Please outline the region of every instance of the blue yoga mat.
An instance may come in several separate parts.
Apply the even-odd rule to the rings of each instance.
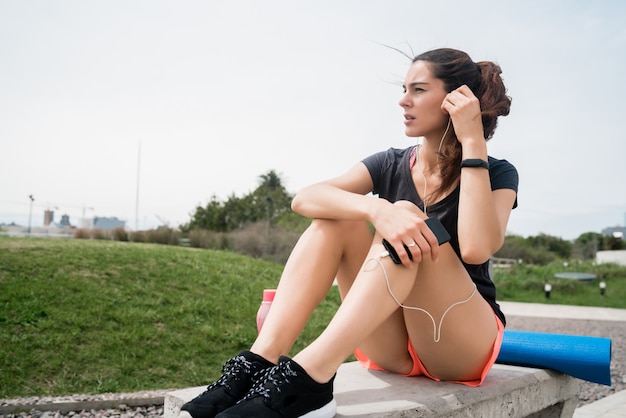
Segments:
[[[577,378],[610,386],[611,382],[610,370],[611,352],[611,339],[606,338],[509,330],[505,330],[501,349],[496,362],[504,364],[553,369]]]

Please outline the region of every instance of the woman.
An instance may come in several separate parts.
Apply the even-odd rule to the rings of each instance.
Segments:
[[[408,376],[425,375],[435,380],[453,381],[472,386],[480,384],[497,357],[506,320],[495,300],[495,288],[488,274],[488,258],[502,246],[510,212],[516,205],[518,175],[512,164],[488,156],[486,142],[494,133],[498,116],[508,115],[511,101],[500,77],[500,68],[492,62],[474,63],[465,52],[440,48],[415,57],[407,73],[401,100],[407,137],[423,138],[421,145],[386,151],[370,156],[339,177],[307,187],[294,197],[293,210],[314,220],[295,247],[285,267],[273,304],[260,333],[250,350],[242,352],[224,365],[224,375],[201,395],[184,405],[182,414],[193,418],[222,417],[334,417],[333,380],[338,367],[354,352],[358,360],[367,367]],[[286,356],[317,305],[322,301],[336,278],[343,302],[328,326],[317,339],[291,359]],[[438,219],[452,238],[440,246],[434,233],[424,221],[428,218]],[[387,255],[396,251],[400,265]],[[383,238],[391,245],[386,251]],[[372,235],[369,222],[377,231]],[[379,199],[366,195],[372,191]]]

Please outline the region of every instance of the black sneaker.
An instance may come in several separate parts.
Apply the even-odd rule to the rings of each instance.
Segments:
[[[222,369],[223,375],[215,382],[208,386],[204,392],[192,400],[184,404],[181,408],[180,418],[213,418],[220,412],[236,404],[248,391],[253,385],[255,375],[259,372],[275,365],[262,357],[249,351],[242,351],[239,355],[225,362]]]
[[[252,417],[261,418],[330,418],[335,416],[336,410],[336,403],[333,397],[333,386],[334,376],[328,383],[320,384],[313,380],[300,365],[287,357],[282,356],[277,365],[265,371],[254,384],[245,397],[234,406],[217,415],[216,418],[248,418]]]

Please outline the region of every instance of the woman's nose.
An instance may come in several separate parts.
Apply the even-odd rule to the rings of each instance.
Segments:
[[[407,100],[407,95],[405,92],[400,99],[398,104],[403,108],[409,107],[410,106],[410,102],[411,101]]]

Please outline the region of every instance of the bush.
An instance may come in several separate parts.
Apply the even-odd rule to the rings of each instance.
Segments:
[[[73,234],[74,238],[79,239],[89,239],[108,240],[112,239],[113,235],[112,231],[100,229],[76,229]]]
[[[228,234],[228,238],[229,249],[235,252],[241,253],[252,257],[264,259],[282,264],[286,262],[301,233],[277,227],[268,228],[267,222],[258,222],[246,226],[246,227]]]
[[[512,235],[506,235],[503,246],[493,255],[496,257],[523,260],[523,262],[528,264],[545,265],[549,264],[558,260],[560,256],[565,255],[569,256],[567,253],[567,245],[563,244],[561,239],[542,235],[538,237],[532,237],[524,238],[520,236]],[[560,253],[555,252],[551,247],[559,248]],[[559,244],[566,248],[560,250]]]
[[[132,231],[130,234],[130,241],[133,242],[143,243],[147,242],[147,237],[145,232],[143,231]]]
[[[146,231],[147,238],[147,242],[169,245],[178,245],[179,243],[180,232],[169,227],[159,227],[159,228]]]
[[[270,233],[270,241],[268,247],[268,252],[264,258],[271,261],[281,264],[285,264],[298,240],[302,234],[300,232],[289,230],[284,230],[280,228],[275,228]]]
[[[310,223],[309,219],[299,217],[291,217],[290,221],[277,226],[268,227],[267,220],[248,224],[241,228],[231,232],[219,232],[196,228],[189,231],[183,236],[180,230],[168,227],[164,227],[143,231],[127,231],[122,228],[111,230],[93,230],[79,229],[75,231],[74,237],[84,239],[112,239],[117,241],[143,243],[154,243],[168,245],[183,245],[198,248],[220,250],[228,250],[256,258],[261,258],[281,264],[285,263],[302,232]]]
[[[115,228],[112,232],[112,239],[116,240],[117,241],[127,242],[129,238],[128,237],[128,233],[124,228],[118,227],[119,228]]]
[[[200,229],[196,228],[188,232],[187,236],[189,240],[189,244],[191,247],[207,249],[220,249],[220,243],[223,242],[223,234],[218,232],[210,231],[204,229]]]
[[[269,238],[269,230],[266,222],[257,222],[246,227],[235,231],[229,234],[231,238],[231,250],[240,253],[248,255],[255,258],[260,258],[268,252]]]
[[[111,239],[111,235],[110,231],[101,229],[92,229],[91,231],[91,235],[93,239],[103,240],[107,240]]]
[[[75,239],[89,239],[91,238],[91,234],[89,230],[80,228],[82,229],[77,229],[75,230],[73,235]]]

